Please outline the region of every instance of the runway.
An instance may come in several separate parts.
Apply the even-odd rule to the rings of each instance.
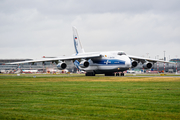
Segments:
[[[86,77],[85,74],[0,74],[1,78],[3,76],[15,76],[20,77],[24,76],[29,77]],[[96,76],[86,76],[89,77],[115,77],[119,78],[130,77],[142,77],[140,78],[147,77],[157,77],[161,78],[165,77],[163,78],[169,77],[167,78],[173,77],[180,78],[180,74],[166,74],[163,76],[162,76],[159,74],[125,74],[125,76],[104,76],[104,74],[96,74]]]

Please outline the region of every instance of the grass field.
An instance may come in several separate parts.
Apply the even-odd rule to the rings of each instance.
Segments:
[[[14,119],[12,120],[21,119],[151,119],[168,119],[175,119],[180,120],[180,78],[166,77],[161,78],[155,77],[86,77],[82,76],[72,77],[52,77],[50,76],[33,78],[32,76],[0,76],[0,119]]]

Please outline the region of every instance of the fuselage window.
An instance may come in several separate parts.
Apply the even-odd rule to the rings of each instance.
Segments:
[[[123,52],[118,52],[118,55],[127,55]]]

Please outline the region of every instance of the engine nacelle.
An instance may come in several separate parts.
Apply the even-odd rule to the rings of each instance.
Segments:
[[[137,61],[133,61],[132,64],[132,68],[136,67],[138,64],[138,62]]]
[[[84,60],[80,62],[79,66],[82,68],[87,68],[89,66],[89,62],[86,60]]]
[[[66,68],[67,67],[66,63],[65,63],[61,61],[62,62],[58,63],[57,68],[60,70],[62,70]]]
[[[150,69],[152,67],[152,63],[144,63],[143,66],[144,69]]]

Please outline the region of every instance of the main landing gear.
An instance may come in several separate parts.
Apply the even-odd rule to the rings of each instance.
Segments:
[[[105,73],[105,76],[124,76],[124,75],[123,71],[122,73],[118,73],[118,71],[115,75],[115,73]],[[97,75],[93,72],[88,72],[84,75],[89,76],[94,76]]]
[[[124,75],[123,71],[122,73],[116,73],[116,76],[124,76]]]
[[[123,71],[122,73],[118,73],[118,71],[115,75],[115,73],[105,73],[105,76],[124,76],[124,75]]]

